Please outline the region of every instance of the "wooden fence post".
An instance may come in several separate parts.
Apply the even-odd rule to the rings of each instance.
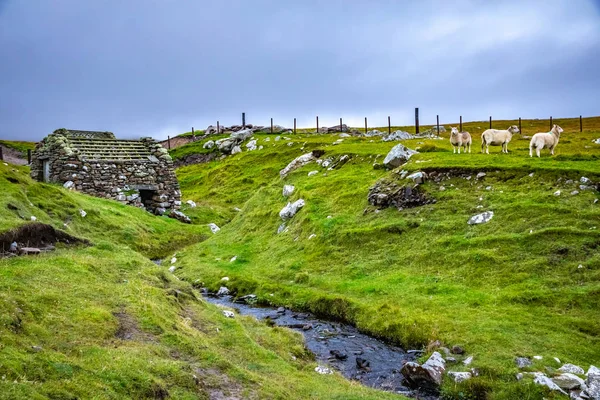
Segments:
[[[221,133],[220,132],[220,128],[219,121],[217,121],[217,134]]]
[[[489,119],[489,128],[492,129],[492,116],[490,116]]]
[[[3,155],[3,148],[0,144],[0,160],[4,161],[2,160],[4,160]]]
[[[271,118],[270,121],[270,133],[273,134],[273,118]]]
[[[419,125],[419,109],[417,108],[415,108],[415,130],[416,134],[418,134],[420,130]],[[439,135],[439,132],[438,133]]]
[[[170,150],[171,149],[170,136],[168,136],[168,141],[167,139],[168,145],[168,149]]]
[[[462,132],[463,132],[462,117],[461,115],[460,118],[460,126],[459,131]]]
[[[33,150],[29,149],[27,151],[28,160],[28,164],[31,164],[32,160],[32,151]]]
[[[243,112],[242,115],[242,129],[245,129],[245,112]]]
[[[368,130],[367,117],[365,117],[365,134],[366,134]]]
[[[552,129],[553,125],[553,119],[551,115],[550,117],[550,130]]]
[[[439,119],[439,115],[436,115],[437,127],[437,134],[439,137],[440,132]]]
[[[343,122],[341,116],[340,118],[340,132],[342,132],[342,128]]]
[[[319,118],[320,117],[316,116],[316,125],[317,133],[319,133]]]
[[[296,134],[296,118],[294,118],[294,134]]]
[[[195,136],[195,134],[194,127],[192,127],[192,137],[195,142],[196,137]]]
[[[391,134],[391,118],[392,117],[388,116],[388,134]]]
[[[522,135],[521,121],[521,117],[519,117],[519,131]]]
[[[581,114],[579,118],[580,126],[580,132],[582,132],[582,118]]]

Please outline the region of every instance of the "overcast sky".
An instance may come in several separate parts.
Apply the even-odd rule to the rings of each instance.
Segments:
[[[38,140],[58,128],[111,131],[123,138],[146,136],[161,138],[219,122],[223,125],[239,124],[244,110],[248,123],[267,125],[272,116],[276,124],[291,126],[295,116],[299,126],[315,126],[314,117],[319,114],[321,126],[339,124],[339,116],[354,126],[363,126],[366,115],[371,125],[385,125],[390,114],[393,124],[413,124],[414,107],[420,107],[422,123],[433,123],[438,113],[442,121],[481,120],[489,118],[593,116],[600,114],[600,0],[482,1],[304,0],[103,0],[0,0],[0,139]]]

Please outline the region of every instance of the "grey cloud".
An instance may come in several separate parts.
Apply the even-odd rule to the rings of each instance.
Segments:
[[[452,122],[461,114],[467,119],[529,117],[592,115],[598,112],[595,106],[599,79],[595,69],[600,60],[600,19],[598,1],[575,0],[482,2],[465,0],[451,3],[441,1],[401,2],[380,0],[283,2],[274,0],[250,1],[237,0],[192,2],[131,0],[127,1],[82,2],[74,0],[46,1],[0,0],[0,137],[35,141],[58,127],[115,131],[119,137],[167,136],[195,127],[199,130],[219,119],[223,124],[237,123],[241,112],[246,110],[250,122],[268,124],[269,118],[288,126],[296,116],[300,125],[314,125],[314,115],[320,115],[323,124],[335,124],[340,116],[360,126],[365,115],[375,124],[386,124],[386,115],[392,115],[394,123],[412,123],[413,107],[420,106],[424,122],[433,122],[436,113]]]

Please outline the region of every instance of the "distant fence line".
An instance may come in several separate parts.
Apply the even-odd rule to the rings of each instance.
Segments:
[[[416,134],[420,133],[419,112],[419,108],[415,108],[415,121],[414,125]],[[436,115],[436,124],[433,126],[436,128],[438,136],[440,132],[440,124],[439,115]],[[244,130],[246,127],[246,113],[242,112],[241,118],[242,122],[241,126]],[[391,134],[392,129],[391,116],[387,116],[388,128],[388,134]],[[293,134],[297,133],[297,119],[293,117]],[[343,118],[340,117],[339,121],[339,125],[335,125],[330,128],[339,127],[341,133],[343,124]],[[579,117],[579,124],[580,132],[583,132],[583,119],[581,114]],[[270,133],[274,133],[274,119],[270,117]],[[459,130],[463,132],[463,121],[462,114],[459,118]],[[216,130],[217,134],[221,133],[221,128],[220,121],[216,121]],[[366,116],[363,121],[365,122],[364,129],[366,134],[368,131],[368,120]],[[319,116],[316,116],[315,120],[316,124],[316,132],[319,133]],[[518,125],[519,131],[522,131],[522,118],[518,117]],[[493,129],[493,119],[491,115],[489,118],[489,128]],[[553,117],[550,115],[549,122],[549,129],[552,129],[553,123]],[[169,150],[171,148],[170,141],[171,137],[169,135],[167,141]],[[195,139],[195,131],[193,126],[192,129],[192,135]],[[306,130],[311,128],[302,128]]]

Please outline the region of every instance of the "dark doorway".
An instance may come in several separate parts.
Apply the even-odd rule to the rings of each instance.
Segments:
[[[154,202],[153,199],[154,195],[156,195],[156,191],[152,190],[139,190],[140,197],[142,202],[144,206],[147,210],[152,211]]]

